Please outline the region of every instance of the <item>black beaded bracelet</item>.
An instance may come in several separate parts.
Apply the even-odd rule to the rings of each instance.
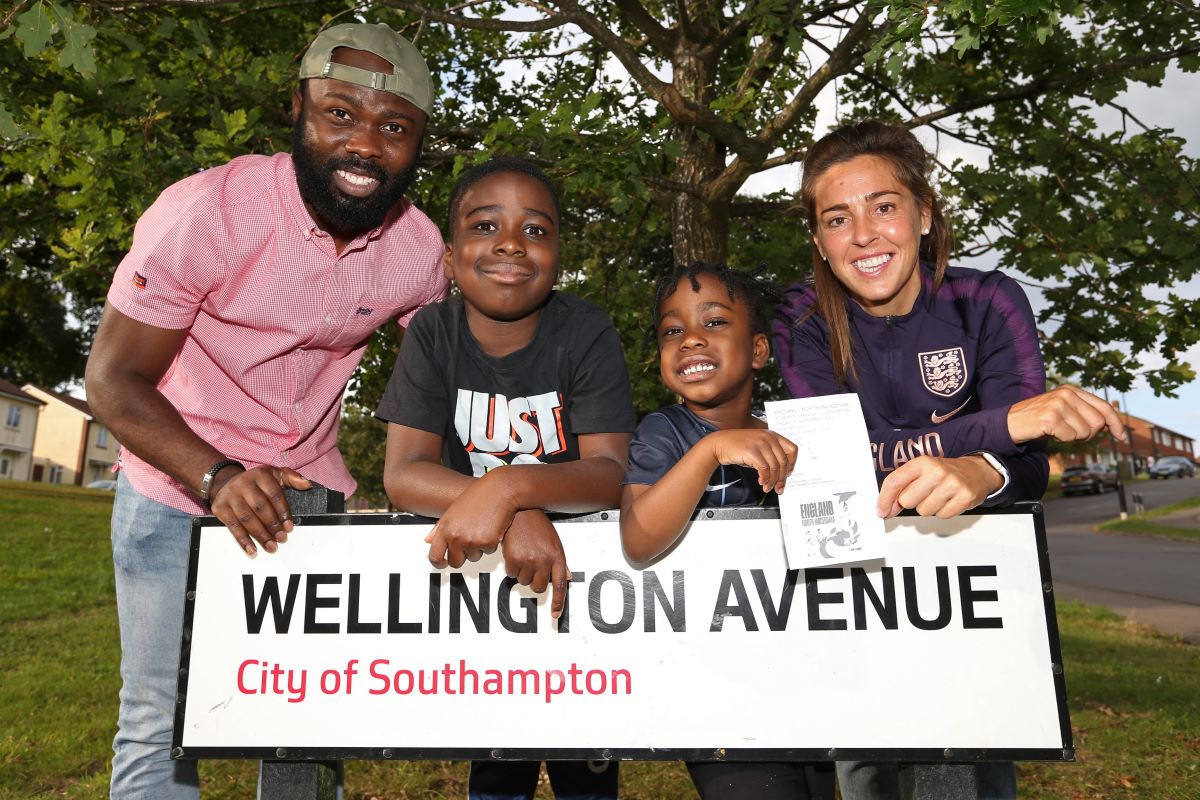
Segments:
[[[212,483],[218,473],[224,469],[231,466],[238,466],[242,471],[246,470],[245,466],[240,462],[232,459],[225,459],[218,462],[211,467],[203,477],[200,485],[199,498],[211,511],[211,493]]]

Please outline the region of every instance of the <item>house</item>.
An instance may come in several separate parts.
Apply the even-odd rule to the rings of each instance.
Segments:
[[[1116,441],[1103,434],[1090,442],[1088,446],[1073,453],[1057,453],[1051,457],[1051,474],[1058,474],[1067,466],[1092,462],[1108,464],[1128,462],[1134,472],[1148,469],[1158,458],[1166,456],[1181,456],[1195,460],[1195,442],[1193,438],[1144,419],[1122,411],[1119,402],[1113,401],[1112,405],[1124,422],[1130,441],[1126,443]]]
[[[21,480],[31,480],[33,466],[33,452],[40,413],[47,403],[5,380],[0,379],[0,414],[5,422],[0,429],[0,479]]]
[[[66,394],[40,388],[31,383],[23,387],[24,392],[42,401],[44,405],[33,448],[32,480],[41,482],[85,485],[94,481],[112,478],[112,467],[117,459],[119,444],[111,435],[108,429],[93,416],[86,401]]]

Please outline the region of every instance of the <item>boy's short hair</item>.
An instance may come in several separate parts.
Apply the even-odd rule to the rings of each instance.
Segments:
[[[561,211],[559,193],[549,177],[537,166],[523,159],[511,156],[502,155],[493,157],[487,161],[469,168],[462,173],[452,190],[449,203],[448,220],[448,239],[453,237],[455,220],[458,214],[462,197],[471,186],[483,179],[492,175],[509,172],[513,172],[529,176],[540,182],[547,190],[552,200],[556,222],[561,221]]]
[[[778,285],[764,276],[765,265],[754,272],[747,272],[730,269],[726,264],[698,261],[686,267],[679,267],[658,282],[655,293],[654,310],[654,324],[656,328],[662,304],[683,280],[688,280],[693,291],[700,291],[698,275],[708,275],[718,280],[727,290],[731,300],[741,300],[749,309],[754,333],[768,334],[775,306],[784,300],[783,292]]]

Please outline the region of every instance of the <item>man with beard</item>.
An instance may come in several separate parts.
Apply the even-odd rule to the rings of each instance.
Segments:
[[[446,284],[440,264],[444,244],[434,223],[402,197],[416,168],[434,89],[427,67],[416,48],[385,25],[346,24],[320,32],[302,59],[299,90],[293,96],[293,154],[246,156],[187,178],[165,190],[136,225],[132,248],[117,269],[86,370],[90,407],[124,445],[111,527],[122,646],[121,711],[114,746],[112,798],[198,798],[196,763],[169,760],[191,516],[212,513],[224,523],[247,556],[275,552],[293,527],[282,487],[308,488],[313,480],[349,495],[356,486],[336,447],[340,397],[374,330],[391,319],[404,326],[417,308],[445,296]]]

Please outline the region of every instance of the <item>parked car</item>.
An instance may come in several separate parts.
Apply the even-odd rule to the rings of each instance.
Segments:
[[[91,482],[85,488],[111,491],[115,491],[117,481],[109,479],[104,479]]]
[[[1092,463],[1083,465],[1069,466],[1063,472],[1060,486],[1063,496],[1079,493],[1101,494],[1106,488],[1117,488],[1118,474],[1114,467]]]
[[[1175,477],[1179,478],[1195,476],[1196,468],[1192,461],[1182,456],[1168,456],[1157,459],[1150,471],[1151,479],[1161,478],[1165,479]]]

